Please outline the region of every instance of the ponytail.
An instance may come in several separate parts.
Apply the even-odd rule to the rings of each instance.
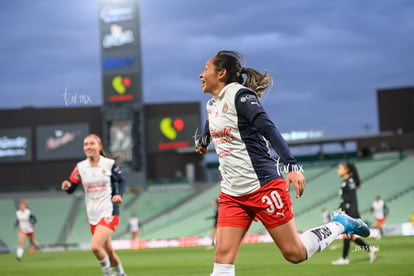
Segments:
[[[346,162],[344,163],[348,170],[350,175],[354,181],[356,185],[357,188],[359,188],[361,184],[360,178],[359,175],[357,168],[354,163],[348,162]]]
[[[255,92],[258,97],[261,97],[272,85],[272,79],[268,71],[266,71],[262,74],[257,71],[257,70],[250,68],[242,68],[242,69],[241,73],[245,73],[247,77],[244,83],[245,86],[251,89]]]
[[[222,50],[217,53],[215,57],[213,62],[216,66],[216,70],[219,71],[226,68],[227,74],[225,81],[226,85],[230,83],[235,82],[242,84],[248,88],[254,91],[257,96],[260,97],[269,89],[270,89],[273,84],[272,78],[267,70],[263,74],[252,68],[248,68],[242,67],[241,63],[244,61],[243,55],[236,51],[230,51]],[[245,80],[242,75],[242,74],[246,75]]]

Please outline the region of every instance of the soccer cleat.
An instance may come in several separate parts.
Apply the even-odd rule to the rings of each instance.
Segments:
[[[345,265],[349,264],[349,259],[339,258],[341,259],[335,260],[337,261],[332,261],[331,264],[334,265]]]
[[[370,230],[367,224],[365,223],[360,219],[356,219],[349,216],[344,213],[343,211],[338,210],[332,212],[331,217],[333,222],[337,222],[343,225],[345,230],[344,229],[344,234],[356,234],[363,237],[368,237],[370,234]]]
[[[372,248],[371,246],[369,253],[370,259],[370,263],[373,263],[375,261],[377,252],[379,251],[379,248],[374,246]]]

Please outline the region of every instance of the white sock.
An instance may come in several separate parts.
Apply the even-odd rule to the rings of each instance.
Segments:
[[[120,276],[125,274],[125,272],[121,263],[120,263],[115,267],[113,269],[115,273],[116,271],[116,275],[119,275]]]
[[[40,250],[40,245],[36,240],[33,244],[36,248],[38,250]]]
[[[330,222],[326,224],[315,228],[313,228],[308,230],[301,234],[300,238],[302,242],[305,246],[307,251],[307,259],[309,259],[314,253],[319,252],[326,248],[329,244],[333,242],[338,236],[344,232],[344,227],[342,224],[335,222]]]
[[[209,275],[212,276],[234,276],[235,274],[235,265],[233,264],[224,264],[214,263],[214,266],[212,274]]]
[[[17,248],[17,257],[20,258],[23,256],[24,250],[23,248]]]
[[[100,260],[98,260],[99,263],[101,267],[102,271],[104,274],[105,275],[112,275],[112,272],[110,264],[109,258],[107,255],[104,259]]]

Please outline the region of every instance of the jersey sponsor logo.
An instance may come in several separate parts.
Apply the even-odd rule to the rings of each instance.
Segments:
[[[115,166],[114,168],[114,172],[118,174],[121,174],[122,172],[121,168],[119,166]]]
[[[78,184],[81,182],[81,176],[77,166],[76,166],[72,172],[69,179],[74,182]]]
[[[233,150],[231,149],[227,150],[224,150],[218,153],[218,157],[224,157],[230,154]]]
[[[255,105],[261,106],[260,105],[260,104],[256,96],[252,95],[248,95],[244,96],[240,98],[240,102],[244,103],[246,102],[250,102],[250,104]]]
[[[233,129],[231,128],[225,128],[221,130],[210,129],[210,133],[212,138],[216,138],[232,136],[231,133]]]
[[[285,217],[284,211],[280,212],[276,212],[276,216],[277,215],[284,217]]]
[[[77,172],[74,176],[75,179],[79,181],[80,180],[81,180],[80,174],[78,173]]]
[[[98,184],[89,184],[85,185],[86,187],[86,192],[89,193],[93,193],[105,191],[107,190],[107,184],[105,183],[100,183]]]
[[[240,98],[241,103],[242,102],[245,102],[251,100],[257,100],[257,97],[253,95],[247,95]]]
[[[232,134],[232,128],[225,128],[221,130],[210,129],[210,132],[211,136],[214,140],[215,145],[217,145],[229,142],[236,140],[235,139]]]

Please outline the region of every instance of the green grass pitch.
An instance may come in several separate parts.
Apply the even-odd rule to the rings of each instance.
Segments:
[[[336,240],[324,251],[315,255],[309,260],[300,264],[291,264],[284,260],[276,246],[272,243],[250,244],[243,244],[237,259],[236,270],[236,276],[296,275],[332,275],[337,276],[344,275],[348,276],[355,275],[394,275],[398,276],[407,275],[414,275],[414,236],[407,237],[393,236],[378,240],[370,238],[365,240],[370,246],[378,246],[380,250],[374,263],[369,263],[369,255],[351,242],[350,257],[351,264],[343,266],[334,266],[329,263],[341,256],[342,248],[342,240]],[[186,248],[171,248],[124,250],[117,250],[128,276],[167,276],[182,275],[195,276],[202,275],[207,276],[211,274],[213,259],[213,250],[209,250],[204,247],[188,247]],[[96,260],[90,251],[46,252],[30,253],[26,251],[22,261],[18,262],[13,254],[0,254],[0,275],[4,276],[9,275],[15,276],[24,275],[34,276],[39,275],[75,275],[79,276],[96,275],[102,275]]]

